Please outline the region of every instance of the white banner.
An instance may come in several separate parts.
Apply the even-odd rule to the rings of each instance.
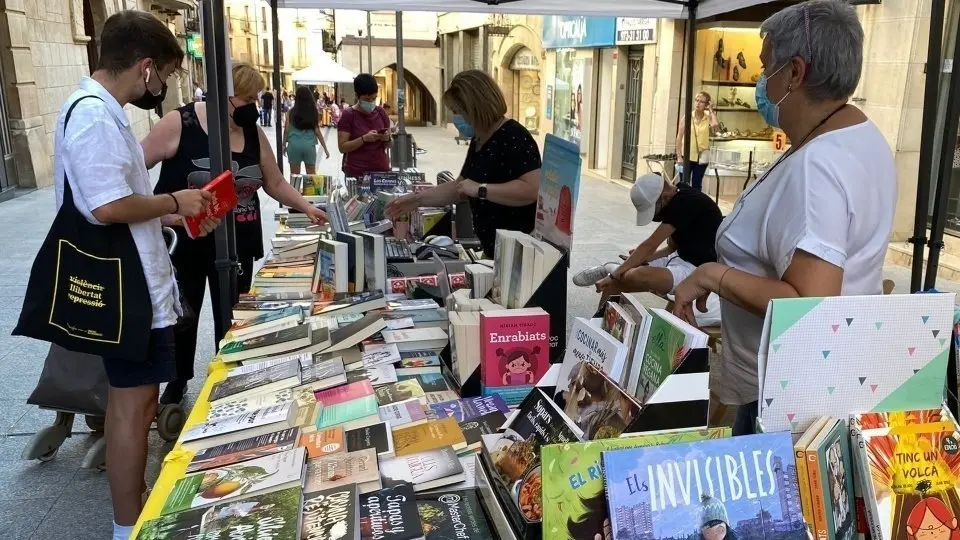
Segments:
[[[657,19],[653,18],[640,18],[618,17],[616,23],[616,45],[649,44],[656,42],[656,37]]]

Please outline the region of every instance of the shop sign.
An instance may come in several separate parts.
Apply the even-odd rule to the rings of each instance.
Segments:
[[[189,55],[195,58],[202,58],[204,53],[203,40],[199,33],[189,33],[186,38],[186,48]]]
[[[638,18],[618,17],[616,23],[616,45],[651,44],[656,42],[656,35],[657,19],[653,18]]]
[[[514,56],[510,64],[510,69],[516,71],[540,71],[539,60],[532,50],[525,48],[517,52]]]
[[[581,48],[604,47],[614,45],[616,34],[616,18],[612,17],[584,16],[548,16],[544,18],[543,35],[543,48]]]

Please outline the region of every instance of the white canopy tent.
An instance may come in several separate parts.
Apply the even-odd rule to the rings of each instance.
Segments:
[[[351,71],[324,54],[320,56],[316,62],[310,66],[302,70],[297,71],[292,74],[292,79],[296,84],[311,85],[329,83],[349,83],[353,81],[357,74]]]

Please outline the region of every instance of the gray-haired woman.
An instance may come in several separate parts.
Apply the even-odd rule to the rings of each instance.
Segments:
[[[813,0],[781,10],[761,24],[763,74],[756,86],[757,107],[767,123],[784,131],[793,145],[767,172],[745,190],[717,231],[718,262],[701,266],[676,288],[676,314],[693,322],[693,302],[703,303],[711,291],[721,296],[724,347],[722,361],[711,367],[711,389],[720,403],[739,406],[734,434],[752,433],[758,413],[758,378],[757,357],[767,303],[778,298],[881,294],[882,267],[897,198],[895,166],[890,147],[879,129],[856,107],[846,104],[860,80],[863,54],[863,32],[853,7],[836,0]]]

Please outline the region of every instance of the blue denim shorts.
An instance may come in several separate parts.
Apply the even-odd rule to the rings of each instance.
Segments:
[[[173,381],[176,377],[176,366],[174,326],[152,330],[146,358],[103,358],[105,369],[110,386],[117,388],[129,388],[147,385],[153,385]]]

